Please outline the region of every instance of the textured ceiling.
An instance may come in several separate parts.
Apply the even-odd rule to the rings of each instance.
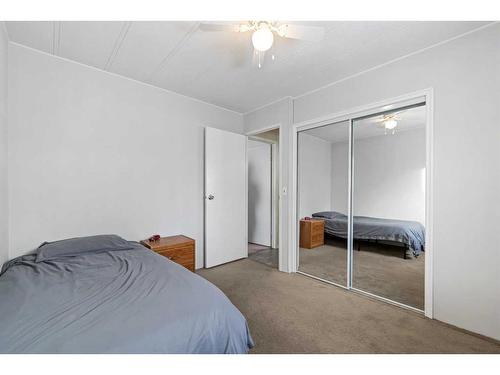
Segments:
[[[76,22],[70,21],[10,21],[6,23],[10,40],[43,51],[170,90],[243,113],[287,96],[296,96],[356,73],[483,26],[487,22],[299,22],[305,24],[324,26],[326,30],[325,38],[320,42],[306,42],[276,37],[273,51],[276,61],[266,60],[262,70],[252,65],[251,33],[207,32],[199,30],[199,22],[143,21]]]

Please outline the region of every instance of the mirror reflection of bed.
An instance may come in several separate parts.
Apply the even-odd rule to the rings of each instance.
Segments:
[[[353,264],[353,272],[355,276],[356,288],[366,291],[372,291],[378,295],[421,309],[424,307],[424,262],[425,256],[423,251],[419,252],[418,256],[414,255],[412,250],[403,244],[395,241],[372,239],[355,239],[353,245],[355,260]],[[337,274],[336,280],[343,282],[347,279],[347,242],[345,233],[342,238],[329,233],[326,227],[324,235],[324,245],[316,247],[312,249],[300,248],[300,262],[301,270],[326,280]],[[316,219],[317,213],[311,216]],[[356,218],[353,225],[356,226]]]
[[[352,184],[353,218],[352,288],[422,310],[424,309],[425,249],[425,104],[375,116],[354,120],[352,126],[352,154],[353,180]],[[301,222],[308,219],[324,221],[323,240],[311,248],[301,245],[299,249],[299,271],[326,281],[344,286],[348,285],[348,272],[347,247],[349,187],[349,121],[301,131],[298,135],[298,163],[299,213]],[[307,235],[306,227],[301,225],[300,237]]]

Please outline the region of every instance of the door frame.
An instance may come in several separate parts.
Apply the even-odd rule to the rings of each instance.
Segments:
[[[292,204],[290,208],[292,223],[289,234],[289,245],[288,254],[292,267],[293,272],[298,272],[298,259],[299,255],[298,238],[299,233],[298,202],[298,148],[298,132],[343,121],[350,121],[350,132],[352,132],[352,120],[356,118],[369,115],[425,100],[426,106],[426,144],[425,221],[426,230],[425,237],[426,242],[425,265],[425,281],[424,315],[432,319],[434,315],[433,276],[433,261],[434,257],[433,234],[433,173],[434,169],[433,154],[433,120],[434,114],[433,89],[432,87],[399,96],[356,107],[340,112],[327,115],[298,123],[292,124],[292,158],[291,163],[292,183],[290,190]],[[349,281],[346,288],[408,309],[420,311],[409,306],[353,288]],[[349,231],[352,235],[352,227],[350,211],[352,204],[352,189],[350,189],[349,206]],[[351,183],[352,177],[351,165],[352,159],[352,136],[350,140],[349,183]],[[348,258],[348,273],[352,272],[352,242]]]
[[[258,138],[259,141],[267,142],[272,144],[272,176],[273,184],[272,201],[272,210],[273,216],[272,220],[273,224],[272,233],[272,248],[278,247],[278,268],[281,272],[283,266],[282,262],[283,226],[282,203],[282,198],[281,194],[283,186],[283,179],[282,160],[283,156],[282,137],[282,132],[281,123],[274,124],[250,131],[245,133],[247,139]],[[278,143],[270,141],[258,137],[258,134],[265,132],[278,129],[279,133],[279,139]],[[276,219],[278,222],[278,227],[275,226]],[[276,208],[276,199],[278,200],[277,209]]]

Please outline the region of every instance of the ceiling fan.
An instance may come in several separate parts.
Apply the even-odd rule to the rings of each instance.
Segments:
[[[217,22],[203,22],[198,26],[202,31],[237,32],[241,33],[248,32],[252,32],[252,42],[254,49],[254,55],[259,61],[254,61],[261,69],[265,52],[272,48],[274,41],[275,35],[281,37],[309,41],[319,41],[323,39],[325,31],[323,27],[298,25],[271,21],[248,21],[239,23]],[[271,56],[274,61],[274,54]]]
[[[380,127],[384,128],[384,129],[387,134],[387,131],[392,131],[393,135],[400,119],[397,115],[405,111],[400,111],[381,116],[381,118],[375,120],[375,121]]]

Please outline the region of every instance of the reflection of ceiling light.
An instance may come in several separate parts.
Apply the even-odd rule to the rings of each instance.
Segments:
[[[262,52],[269,50],[273,44],[274,38],[273,34],[269,27],[266,23],[262,23],[260,27],[255,31],[253,33],[252,38],[252,42],[255,49]]]
[[[390,130],[396,128],[397,124],[398,124],[396,120],[392,119],[388,119],[383,122],[385,129]]]

